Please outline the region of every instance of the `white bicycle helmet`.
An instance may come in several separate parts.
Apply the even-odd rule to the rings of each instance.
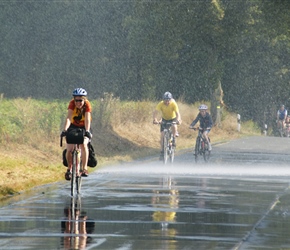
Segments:
[[[172,94],[169,92],[165,92],[163,96],[164,101],[165,100],[169,100],[172,99]]]
[[[199,107],[199,110],[207,110],[208,109],[207,105],[203,104],[202,103]]]
[[[87,96],[87,93],[85,89],[81,88],[76,88],[73,92],[73,96]]]

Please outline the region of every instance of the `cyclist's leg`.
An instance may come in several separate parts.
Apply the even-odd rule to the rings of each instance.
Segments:
[[[173,124],[171,128],[172,130],[173,135],[174,137],[178,137],[179,136],[177,128],[177,124]],[[171,122],[177,122],[177,119],[175,118],[171,120],[169,121]]]
[[[282,124],[282,130],[285,131],[286,125],[285,121],[283,119]]]
[[[279,131],[280,130],[282,126],[281,122],[283,122],[279,119],[277,123],[277,127]]]
[[[88,146],[89,140],[89,138],[85,137],[84,136],[84,140],[83,144],[80,145],[81,149],[82,168],[83,174],[82,172],[82,176],[83,176],[87,177],[88,175],[87,165],[89,154]]]
[[[72,153],[74,145],[75,144],[67,144],[66,147],[67,148],[66,157],[68,165],[68,170],[71,170],[72,166]]]
[[[67,172],[65,174],[65,179],[69,181],[70,179],[71,181],[71,177],[72,163],[72,152],[74,145],[72,144],[67,144],[66,148],[67,148],[66,154],[67,164],[68,162]]]
[[[279,131],[280,136],[283,136],[283,120],[279,119],[277,125],[278,133]]]
[[[175,124],[173,124],[171,128],[172,128],[172,133],[174,137],[176,137],[177,129],[177,125]]]
[[[172,132],[173,136],[173,145],[176,146],[176,143],[175,138],[179,136],[177,128],[177,124],[173,124],[171,127]],[[172,119],[171,122],[177,122],[177,119],[175,118],[176,119]]]

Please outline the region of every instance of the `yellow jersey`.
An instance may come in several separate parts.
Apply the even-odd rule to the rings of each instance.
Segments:
[[[162,112],[162,118],[166,120],[171,120],[175,118],[176,118],[176,113],[179,112],[178,106],[174,99],[171,99],[170,103],[167,105],[164,104],[163,100],[157,104],[156,109],[157,110]]]

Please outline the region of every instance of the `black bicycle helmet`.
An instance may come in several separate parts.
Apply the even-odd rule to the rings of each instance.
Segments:
[[[76,88],[73,92],[73,96],[87,96],[87,93],[85,89],[81,88]]]
[[[165,92],[163,96],[164,101],[165,100],[169,100],[172,99],[172,94],[169,92]]]

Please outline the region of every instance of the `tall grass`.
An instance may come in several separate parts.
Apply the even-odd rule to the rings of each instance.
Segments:
[[[39,100],[35,100],[31,98],[25,99],[18,98],[16,99],[8,99],[2,98],[0,101],[0,110],[1,114],[0,125],[0,143],[6,142],[24,144],[30,144],[41,141],[48,142],[53,142],[59,139],[59,134],[62,129],[67,110],[69,100],[65,101],[55,100],[56,101]],[[146,101],[122,101],[109,93],[105,93],[104,98],[91,101],[93,109],[93,119],[92,128],[95,132],[103,128],[111,129],[120,127],[124,130],[129,127],[137,126],[146,127],[149,134],[151,130],[147,126],[152,124],[152,113],[157,103]],[[183,123],[180,127],[180,130],[187,134],[189,125],[198,113],[198,107],[199,103],[193,104],[187,104],[178,102]],[[234,114],[231,114],[224,110],[222,116],[223,130],[229,131],[236,131],[236,119]],[[250,127],[250,130],[259,130],[253,122],[249,121],[241,125],[243,129]]]
[[[10,100],[6,99],[2,99],[0,102],[1,112],[0,126],[1,142],[20,143],[29,143],[37,140],[50,141],[54,139],[55,134],[59,134],[61,120],[64,118],[65,103],[57,101],[43,101],[31,99],[32,98],[24,99],[19,98]]]

